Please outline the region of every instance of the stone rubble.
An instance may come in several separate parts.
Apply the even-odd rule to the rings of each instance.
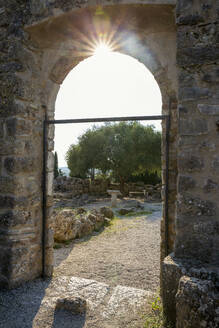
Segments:
[[[53,211],[52,222],[51,226],[53,230],[54,234],[54,240],[57,242],[63,242],[74,239],[83,237],[89,235],[94,231],[99,231],[104,225],[109,223],[114,216],[113,212],[110,208],[104,207],[99,211],[93,209],[90,211],[85,210],[84,208],[70,209],[65,208],[61,210],[57,209]]]

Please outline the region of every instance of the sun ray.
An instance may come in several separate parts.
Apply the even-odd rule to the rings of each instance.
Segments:
[[[94,55],[99,56],[104,56],[108,54],[112,51],[111,47],[106,43],[105,42],[101,42],[98,44],[97,45],[94,51]]]

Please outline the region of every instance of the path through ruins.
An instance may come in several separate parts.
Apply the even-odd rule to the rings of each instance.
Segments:
[[[96,233],[89,237],[71,243],[60,249],[55,250],[55,269],[53,279],[45,282],[40,280],[27,284],[15,290],[0,292],[0,328],[60,328],[142,328],[144,320],[142,316],[148,305],[148,301],[159,288],[159,257],[161,205],[152,204],[154,212],[148,216],[130,217],[114,220],[112,224],[100,233]],[[76,315],[71,312],[71,308],[79,300],[86,300],[86,306],[82,313]],[[65,300],[68,304],[67,308],[57,309],[57,299]]]

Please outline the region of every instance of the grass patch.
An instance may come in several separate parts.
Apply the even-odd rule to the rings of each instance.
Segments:
[[[144,314],[144,327],[142,328],[164,328],[164,325],[165,322],[163,314],[163,309],[161,300],[160,296],[157,296],[153,298],[150,304],[151,309],[150,310],[145,316]],[[167,324],[165,326],[167,328],[172,328],[172,326]]]
[[[54,249],[58,249],[62,248],[62,244],[57,243],[56,242],[53,246]]]
[[[67,240],[62,243],[67,246],[71,243],[71,240]]]
[[[55,242],[53,246],[54,249],[59,249],[65,246],[66,246],[70,245],[71,241],[72,240],[65,240],[67,241],[59,242]]]
[[[118,224],[120,223],[121,219],[118,217],[114,216],[113,220],[112,218],[111,220],[108,224],[107,222],[106,229],[105,228],[104,233],[108,233],[117,232],[118,228]]]
[[[126,217],[127,217],[138,216],[136,217],[140,216],[152,214],[152,211],[146,210],[143,211],[131,212],[124,215]]]
[[[107,226],[110,226],[108,227],[115,225],[117,223],[119,223],[117,222],[121,219],[118,217],[114,216],[108,224],[107,222]]]

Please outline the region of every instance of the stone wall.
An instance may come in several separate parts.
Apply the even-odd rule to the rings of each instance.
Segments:
[[[95,179],[93,180],[76,178],[72,177],[65,177],[59,176],[54,181],[54,192],[60,192],[69,193],[72,197],[79,196],[84,194],[107,195],[109,196],[107,190],[120,190],[120,183],[110,183],[110,179]],[[155,200],[159,201],[161,198],[161,185],[146,185],[143,183],[126,183],[124,186],[124,190],[125,196],[129,196],[136,197],[140,196],[146,199],[151,200]]]
[[[176,11],[176,20],[178,28],[177,35],[177,59],[179,88],[178,93],[178,120],[179,124],[178,139],[178,174],[176,224],[176,234],[174,254],[170,263],[167,258],[163,263],[162,275],[164,310],[166,315],[178,328],[185,327],[217,327],[219,322],[218,313],[218,300],[219,228],[218,188],[219,184],[218,161],[219,141],[218,137],[219,101],[219,91],[218,87],[219,79],[218,62],[219,58],[218,43],[218,21],[219,5],[218,1],[194,1],[178,0]]]
[[[182,328],[186,327],[191,328],[199,328],[203,327],[214,328],[218,326],[219,320],[218,306],[219,292],[218,293],[219,280],[218,267],[209,265],[205,265],[199,261],[195,261],[194,259],[179,259],[172,254],[164,259],[162,266],[162,285],[166,287],[162,291],[164,302],[164,314],[167,320],[167,323],[172,323],[175,328]]]
[[[89,55],[84,52],[84,42],[80,39],[82,34],[92,37],[90,25],[84,23],[90,21],[98,31],[100,26],[115,29],[115,40],[121,40],[119,51],[132,56],[141,61],[154,75],[161,89],[164,115],[170,113],[172,122],[170,146],[171,150],[170,157],[173,168],[176,161],[175,129],[177,125],[175,99],[169,107],[169,98],[176,99],[177,83],[175,59],[176,49],[176,29],[174,15],[174,0],[140,1],[136,0],[119,2],[115,5],[109,1],[103,2],[105,15],[101,18],[102,24],[96,14],[95,2],[73,1],[38,1],[10,0],[0,2],[0,138],[1,142],[0,151],[0,197],[1,215],[0,226],[1,232],[0,243],[1,247],[0,260],[0,285],[12,287],[24,281],[32,279],[40,275],[42,271],[42,214],[43,132],[43,122],[45,118],[53,119],[55,102],[59,87],[65,77],[72,68]],[[53,164],[54,126],[48,126],[47,145],[48,150],[46,171],[47,199],[47,220],[45,224],[45,253],[44,265],[46,274],[51,276],[53,267],[52,244],[52,235],[50,219],[52,203]],[[169,222],[173,226],[174,219],[175,201],[173,196],[169,203]],[[172,192],[175,196],[176,188],[176,172],[170,176]],[[174,233],[169,240],[169,251],[173,248]],[[162,229],[162,240],[164,240],[165,230],[165,224]],[[121,14],[124,19],[121,24]],[[105,22],[104,17],[109,17]],[[165,159],[162,166],[165,167]]]
[[[219,185],[218,164],[219,141],[218,136],[219,100],[219,79],[218,62],[219,58],[218,39],[218,14],[219,6],[218,1],[178,1],[176,14],[178,27],[177,52],[179,91],[178,96],[179,100],[178,111],[179,118],[178,157],[178,193],[177,198],[178,202],[176,222],[177,230],[177,238],[175,252],[176,256],[199,259],[205,263],[211,263],[218,262],[219,236],[218,227],[219,223],[218,190]]]

